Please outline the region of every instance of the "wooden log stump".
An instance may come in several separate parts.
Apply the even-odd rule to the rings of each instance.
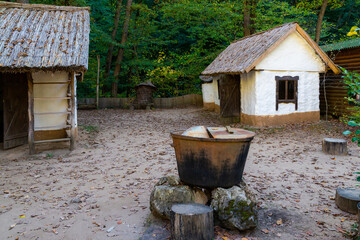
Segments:
[[[358,209],[357,205],[360,201],[360,189],[344,188],[346,189],[338,188],[337,187],[335,201],[337,206],[342,210],[349,213],[356,214],[358,213]]]
[[[210,240],[214,238],[214,226],[213,211],[211,207],[205,205],[193,203],[187,204],[176,204],[172,206],[171,211],[170,217],[171,223],[171,234],[173,240]]]
[[[324,138],[322,144],[322,148],[323,152],[328,154],[335,155],[347,155],[347,144],[346,140],[342,139],[326,138]]]
[[[358,234],[359,234],[360,234],[360,201],[357,205],[357,209],[358,209],[357,215],[358,229]],[[359,235],[357,236],[360,236],[360,235]]]

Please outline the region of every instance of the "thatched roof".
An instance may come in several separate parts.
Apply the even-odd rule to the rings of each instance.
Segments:
[[[336,73],[340,71],[331,60],[318,46],[310,37],[296,22],[291,22],[266,31],[248,36],[232,43],[201,73],[204,75],[229,74],[237,74],[251,71],[255,66],[293,32],[297,31],[309,44],[326,64]]]
[[[5,2],[0,2],[0,71],[18,71],[41,70],[66,70],[83,71],[87,69],[88,65],[89,35],[90,27],[89,8],[69,7],[32,4],[21,4]]]
[[[147,81],[142,83],[141,83],[135,86],[135,88],[137,88],[141,86],[145,86],[150,87],[156,89],[156,87],[151,81]]]

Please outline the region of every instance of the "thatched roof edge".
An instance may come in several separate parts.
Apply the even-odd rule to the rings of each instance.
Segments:
[[[20,8],[34,10],[45,10],[49,11],[53,10],[58,11],[82,11],[87,10],[85,11],[90,11],[90,7],[84,7],[64,6],[47,5],[43,4],[28,4],[22,3],[4,2],[0,2],[0,8]]]

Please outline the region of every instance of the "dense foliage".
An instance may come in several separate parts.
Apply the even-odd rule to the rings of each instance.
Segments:
[[[134,0],[131,9],[131,15],[128,38],[125,45],[120,44],[122,24],[125,17],[126,0],[30,0],[30,3],[37,3],[61,5],[86,6],[91,6],[91,23],[89,67],[84,82],[78,84],[78,97],[93,97],[95,93],[97,70],[97,56],[100,56],[101,63],[100,74],[101,96],[110,96],[116,56],[119,47],[124,47],[124,56],[121,66],[118,89],[118,96],[128,96],[133,94],[132,87],[138,83],[150,80],[158,87],[157,96],[168,97],[201,92],[201,83],[198,77],[201,72],[228,44],[237,39],[243,37],[243,17],[244,1],[230,0]],[[287,22],[296,21],[313,37],[315,33],[315,27],[322,0],[309,1],[299,0],[256,0],[256,15],[253,20],[257,33]],[[330,0],[322,24],[320,44],[335,42],[350,38],[345,35],[351,27],[359,24],[360,6],[360,0],[341,1],[337,0]],[[110,75],[104,76],[106,55],[110,44],[114,45],[112,65]],[[111,35],[113,29],[115,13],[118,1],[122,4],[119,26],[116,37],[113,41]]]
[[[359,98],[360,94],[360,74],[355,72],[347,71],[346,69],[342,68],[341,69],[343,72],[343,81],[346,85],[348,91],[348,95],[347,99],[353,106],[349,108],[352,114],[348,117],[348,125],[354,127],[355,127],[356,131],[352,131],[348,130],[343,132],[344,135],[352,135],[352,141],[358,143],[358,146],[360,146],[360,102]]]

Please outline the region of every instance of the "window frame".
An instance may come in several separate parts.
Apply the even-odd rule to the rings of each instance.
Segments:
[[[276,84],[276,111],[278,111],[279,105],[279,103],[294,103],[295,105],[295,110],[299,109],[298,108],[298,84],[299,76],[293,76],[295,77],[289,76],[275,76]],[[285,81],[285,98],[287,98],[288,94],[288,81],[293,81],[294,83],[294,99],[279,99],[280,83],[280,81]]]

